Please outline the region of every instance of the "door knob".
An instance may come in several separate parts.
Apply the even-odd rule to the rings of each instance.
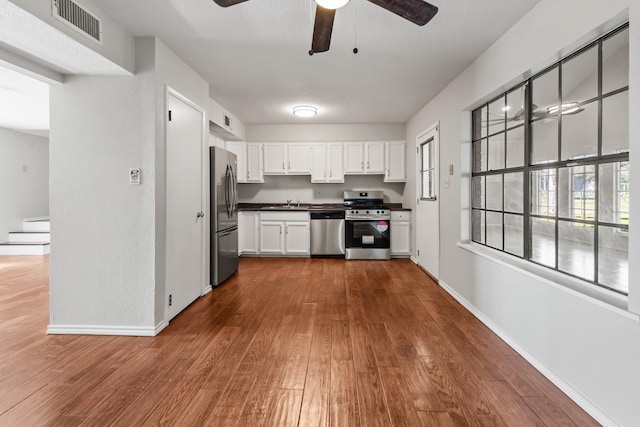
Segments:
[[[200,211],[198,212],[197,213],[197,218],[203,218],[205,216],[204,212]]]

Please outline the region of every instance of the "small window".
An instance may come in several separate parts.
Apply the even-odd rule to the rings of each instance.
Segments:
[[[420,144],[421,172],[421,200],[431,200],[435,199],[435,167],[434,144],[434,138],[432,137]]]

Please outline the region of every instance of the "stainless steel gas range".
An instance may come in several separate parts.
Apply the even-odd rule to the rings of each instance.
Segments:
[[[379,259],[386,260],[390,259],[390,209],[383,202],[384,195],[382,191],[344,191],[343,195],[345,208],[345,259]]]

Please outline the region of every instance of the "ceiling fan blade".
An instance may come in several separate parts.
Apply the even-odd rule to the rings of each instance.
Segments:
[[[243,2],[248,0],[213,0],[215,3],[222,7],[227,7],[235,5]]]
[[[311,50],[313,53],[324,52],[329,50],[333,25],[336,9],[326,9],[318,5],[316,8],[313,37]]]
[[[367,0],[393,13],[418,25],[423,26],[433,18],[438,11],[438,7],[435,6],[422,0]]]

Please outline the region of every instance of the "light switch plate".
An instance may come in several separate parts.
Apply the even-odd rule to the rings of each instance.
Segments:
[[[141,184],[141,170],[138,168],[130,168],[129,171],[129,176],[130,184],[134,185],[138,185]]]

